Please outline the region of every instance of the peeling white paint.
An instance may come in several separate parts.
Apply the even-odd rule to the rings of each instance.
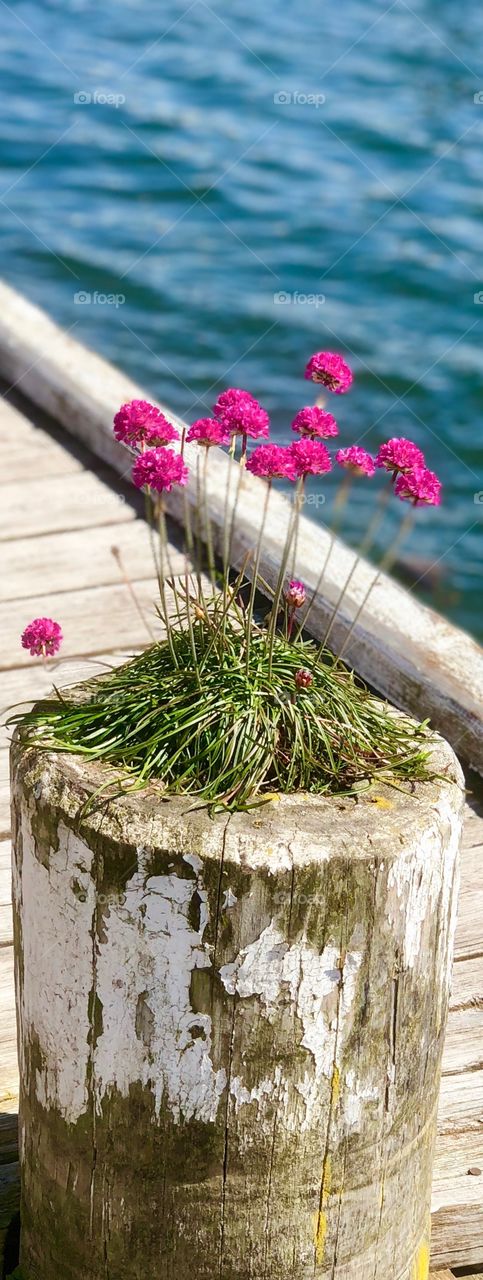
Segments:
[[[414,968],[422,952],[425,924],[436,908],[441,894],[444,902],[443,919],[447,918],[461,828],[461,818],[456,815],[446,794],[442,793],[435,809],[434,823],[419,835],[416,843],[408,844],[392,863],[388,876],[388,887],[394,891],[399,910],[395,910],[395,903],[389,907],[389,918],[402,943],[403,963],[406,968]],[[441,822],[450,826],[450,836],[442,839],[440,827]],[[450,947],[448,963],[450,968],[452,961],[452,947]],[[455,919],[450,927],[455,928]]]
[[[303,1079],[295,1083],[295,1088],[305,1103],[305,1119],[296,1123],[303,1130],[312,1126],[321,1104],[325,1105],[326,1097],[321,1095],[320,1084],[322,1079],[330,1080],[350,1026],[358,975],[363,958],[362,951],[347,953],[341,973],[339,950],[330,944],[320,954],[305,941],[288,945],[273,919],[257,940],[242,950],[234,962],[221,968],[220,977],[229,994],[236,994],[242,999],[257,996],[261,999],[265,1017],[272,1023],[288,1004],[304,1030],[299,1045],[310,1053],[313,1061],[313,1070],[305,1072]],[[238,1091],[238,1101],[248,1101]]]
[[[222,910],[229,909],[235,906],[238,900],[236,896],[230,888],[225,890],[224,897],[222,904]]]
[[[37,1039],[42,1057],[42,1067],[36,1071],[35,1088],[40,1101],[57,1107],[65,1118],[74,1122],[86,1109],[88,1100],[86,1082],[89,1057],[89,1029],[88,1004],[92,981],[92,957],[87,946],[95,903],[90,871],[92,855],[76,836],[61,824],[59,828],[59,849],[51,852],[49,869],[37,859],[28,815],[24,811],[22,817],[23,851],[22,882],[14,884],[16,900],[21,895],[24,982],[20,1014],[22,1026],[20,1041],[22,1058],[24,1040]],[[25,1079],[26,1063],[21,1060],[20,1069]]]
[[[207,894],[198,882],[173,875],[145,878],[145,871],[139,869],[128,882],[122,902],[113,901],[102,915],[102,936],[95,947],[91,940],[98,904],[90,873],[92,856],[87,847],[63,826],[59,826],[59,849],[51,850],[48,870],[36,857],[29,821],[24,823],[22,886],[17,885],[17,894],[22,893],[22,920],[24,939],[24,988],[21,1014],[27,1040],[37,1037],[43,1061],[34,1086],[42,1104],[56,1106],[65,1119],[73,1123],[87,1110],[87,1070],[91,1061],[97,1105],[112,1087],[126,1096],[131,1085],[140,1082],[152,1089],[158,1115],[164,1097],[175,1118],[214,1120],[226,1082],[225,1070],[215,1071],[211,1059],[211,1017],[193,1013],[190,1003],[190,984],[193,970],[211,967],[210,953],[202,940],[208,919]],[[94,986],[103,1026],[95,1047],[90,1046],[89,999]],[[198,932],[191,927],[187,913],[196,891],[200,923]],[[140,851],[141,862],[147,865],[147,851]]]

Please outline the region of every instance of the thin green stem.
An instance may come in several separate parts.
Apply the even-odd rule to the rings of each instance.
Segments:
[[[275,589],[272,609],[270,618],[268,638],[269,668],[269,677],[271,677],[276,629],[282,591],[294,535],[298,526],[299,514],[304,491],[305,483],[304,477],[300,477],[297,481],[295,489],[293,509],[288,524],[287,533],[278,577]]]
[[[250,647],[252,622],[258,582],[258,575],[260,563],[263,537],[268,510],[272,483],[270,478],[267,483],[262,515],[257,544],[249,599],[246,618],[246,634],[247,638],[246,647],[246,669],[248,675],[250,660]]]
[[[375,578],[369,587],[355,615],[338,656],[333,665],[333,669],[341,661],[351,639],[352,635],[373,590],[379,583],[383,573],[388,573],[394,562],[401,546],[413,523],[414,517],[414,506],[405,517],[394,540],[382,560]]]
[[[342,588],[333,610],[319,650],[319,656],[326,647],[340,608],[347,591],[361,561],[368,553],[373,542],[375,535],[383,520],[387,506],[392,496],[391,488],[385,488],[379,496],[379,501],[357,555],[354,560],[351,570]]]

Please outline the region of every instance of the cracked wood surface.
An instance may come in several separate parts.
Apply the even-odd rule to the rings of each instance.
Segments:
[[[483,1167],[483,1024],[480,1020],[483,997],[483,822],[481,806],[470,795],[468,799],[454,977],[453,1009],[450,1013],[440,1110],[434,1185],[433,1265],[478,1265],[483,1259],[483,1223],[479,1204],[483,1197],[483,1179],[468,1175],[468,1167]],[[8,652],[0,648],[3,707],[10,707],[22,698],[32,700],[50,691],[52,678],[69,684],[103,669],[103,662],[120,662],[124,654],[122,623],[133,614],[131,603],[125,592],[121,624],[101,612],[97,652],[85,655],[80,630],[70,648],[71,656],[63,663],[19,665],[18,632],[31,615],[24,602],[47,583],[45,597],[37,596],[39,612],[53,614],[52,595],[56,595],[56,606],[68,610],[73,626],[78,613],[98,589],[119,591],[119,579],[109,548],[114,541],[120,544],[133,579],[145,584],[149,555],[143,556],[142,546],[145,530],[137,517],[126,520],[123,510],[118,524],[97,529],[94,518],[84,511],[82,530],[64,530],[51,526],[48,508],[42,503],[42,520],[36,516],[35,559],[29,572],[29,539],[22,537],[9,541],[8,530],[1,550],[6,572],[2,579],[3,595],[10,596],[11,622]],[[1,727],[0,756],[0,1144],[4,1175],[0,1183],[0,1232],[15,1203],[18,1167],[16,1163],[16,1119],[18,1080],[12,972],[10,870],[7,736]],[[58,428],[24,403],[1,400],[0,462],[0,486],[9,470],[9,484],[18,477],[18,504],[23,506],[25,447],[35,461],[35,474],[50,478],[98,466],[87,454],[72,454]],[[147,639],[139,620],[130,644],[141,647]],[[107,494],[119,491],[107,470],[103,481]],[[21,584],[17,598],[9,561]],[[469,785],[476,793],[480,784],[472,778]],[[83,554],[86,537],[89,541],[89,556]],[[461,1014],[470,1018],[462,1025]],[[80,590],[76,600],[73,584]]]

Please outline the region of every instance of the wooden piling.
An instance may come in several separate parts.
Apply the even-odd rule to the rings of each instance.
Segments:
[[[21,1074],[22,1264],[25,1280],[141,1279],[152,1273],[164,1280],[282,1280],[329,1280],[425,1280],[429,1266],[429,1218],[433,1144],[451,965],[457,855],[463,800],[460,769],[449,747],[439,739],[434,752],[435,781],[417,784],[410,795],[379,785],[355,798],[284,797],[250,814],[209,816],[187,799],[164,800],[155,786],[79,817],[81,805],[100,780],[99,766],[13,744],[15,949]]]

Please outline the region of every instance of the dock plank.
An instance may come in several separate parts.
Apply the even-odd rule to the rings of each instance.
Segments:
[[[77,530],[39,536],[35,543],[35,576],[32,567],[32,538],[20,538],[9,544],[0,586],[0,600],[5,601],[29,598],[41,589],[42,595],[71,591],[74,584],[77,589],[117,584],[122,581],[119,566],[112,553],[111,547],[118,547],[124,568],[131,582],[153,577],[154,567],[146,526],[143,520],[136,519],[131,522],[120,522],[109,527],[95,525],[84,529],[80,538]],[[184,572],[184,557],[178,554],[175,558],[174,572]]]
[[[32,537],[51,532],[122,523],[136,519],[135,508],[128,503],[122,490],[111,489],[94,474],[84,471],[78,474],[70,474],[37,479],[24,479],[21,485],[17,482],[2,484],[2,521],[0,531],[0,540],[9,542],[16,538]]]

